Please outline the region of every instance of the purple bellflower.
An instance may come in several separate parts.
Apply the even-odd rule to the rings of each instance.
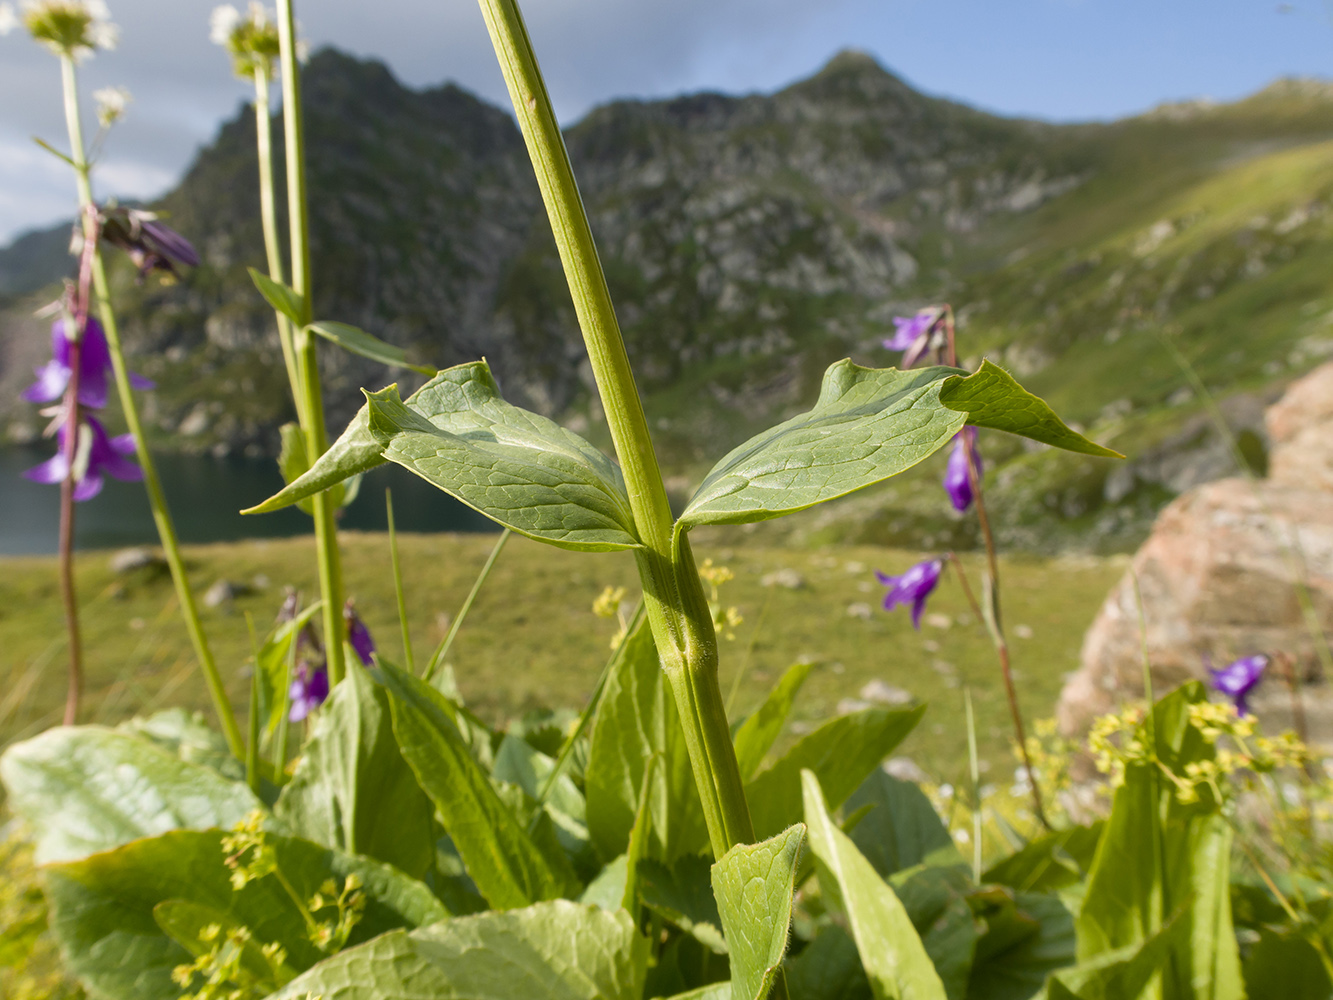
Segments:
[[[1205,656],[1205,662],[1213,688],[1233,700],[1239,715],[1243,716],[1248,714],[1247,696],[1258,685],[1269,662],[1269,656],[1262,654],[1257,654],[1239,659],[1220,669],[1213,668]]]
[[[911,368],[929,346],[932,334],[942,312],[938,307],[931,306],[921,310],[911,317],[893,317],[896,330],[894,337],[884,340],[883,345],[886,349],[905,352],[900,364],[904,370]]]
[[[126,251],[137,267],[139,282],[152,271],[162,271],[165,277],[177,278],[176,265],[199,266],[199,258],[191,243],[174,230],[158,221],[154,213],[133,209],[109,208],[103,210],[101,218],[101,235],[104,240]]]
[[[99,322],[90,316],[86,321],[79,354],[79,405],[98,410],[107,404],[107,373],[111,367],[111,357],[103,329]],[[35,403],[49,403],[58,400],[65,392],[72,374],[71,360],[72,344],[66,335],[67,325],[71,320],[65,316],[52,324],[52,360],[35,371],[38,381],[22,393],[23,400]],[[154,382],[134,373],[129,374],[131,385],[138,390],[154,388]]]
[[[353,600],[349,598],[345,604],[343,613],[347,632],[348,641],[363,665],[368,667],[372,665],[376,646],[368,629],[356,613]]]
[[[132,435],[126,434],[111,439],[99,421],[89,415],[81,425],[74,460],[74,481],[73,500],[80,501],[91,499],[102,490],[104,473],[125,481],[137,481],[143,478],[143,470],[126,456],[134,454],[135,447]],[[57,430],[58,451],[51,459],[25,472],[24,476],[31,481],[48,484],[57,484],[65,481],[70,469],[66,448],[67,444],[68,424],[64,422]]]
[[[958,511],[966,511],[971,505],[974,498],[972,486],[967,467],[967,451],[970,444],[973,467],[978,483],[981,479],[983,470],[980,455],[976,445],[977,432],[975,427],[965,427],[954,439],[954,444],[947,463],[943,486],[954,508]]]
[[[302,721],[327,699],[329,694],[329,681],[327,667],[322,663],[315,665],[303,660],[295,666],[295,675],[290,687],[290,702],[289,719],[293,722]]]
[[[899,604],[912,604],[911,616],[913,627],[919,631],[921,617],[926,600],[937,585],[943,569],[943,559],[933,559],[916,564],[900,576],[892,577],[877,571],[876,575],[880,583],[890,587],[883,604],[885,610],[891,610]]]

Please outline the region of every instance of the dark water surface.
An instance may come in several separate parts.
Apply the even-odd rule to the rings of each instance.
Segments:
[[[199,543],[311,533],[311,519],[294,507],[271,514],[243,517],[237,511],[262,501],[283,486],[274,460],[165,454],[157,456],[157,468],[181,542]],[[357,499],[342,513],[341,526],[352,530],[383,530],[386,526],[384,490],[392,488],[397,529],[417,532],[494,530],[494,523],[398,466],[386,465],[366,475]],[[56,552],[59,520],[59,487],[29,482],[21,472],[49,458],[53,447],[0,449],[0,555],[41,554]],[[86,549],[157,543],[158,539],[142,483],[124,483],[108,478],[100,495],[76,506],[76,547]]]

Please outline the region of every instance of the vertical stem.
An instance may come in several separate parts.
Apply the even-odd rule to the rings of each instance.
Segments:
[[[513,533],[509,528],[505,528],[499,537],[446,635],[431,657],[422,675],[423,680],[429,681],[444,661],[461,626],[505,545]]]
[[[647,612],[660,658],[678,706],[691,763],[714,853],[718,858],[733,845],[753,841],[754,833],[717,678],[718,650],[710,612],[686,536],[676,533],[652,442],[603,271],[561,133],[524,21],[515,0],[479,0],[543,197],[626,486],[641,547],[636,553]]]
[[[408,673],[415,674],[415,667],[408,620],[402,574],[399,559],[394,512],[391,490],[386,489],[386,511],[392,569],[404,652],[404,668]]]
[[[73,570],[73,543],[75,514],[73,494],[75,483],[75,466],[82,426],[80,407],[78,402],[82,332],[80,323],[75,331],[79,338],[71,341],[69,354],[71,371],[65,402],[65,439],[63,447],[66,463],[66,473],[61,483],[59,539],[59,566],[60,586],[69,646],[69,675],[67,697],[63,720],[64,725],[74,725],[77,721],[83,683],[82,648],[77,599]],[[75,324],[74,320],[66,318],[66,324]]]
[[[114,378],[125,421],[134,441],[153,517],[171,574],[186,626],[230,750],[239,760],[244,759],[244,741],[201,623],[197,605],[190,587],[175,530],[146,440],[129,380],[103,259],[96,245],[95,219],[88,164],[85,157],[80,123],[74,63],[70,54],[61,54],[66,114],[86,240],[92,241],[91,258],[92,277],[102,324],[108,344]]]
[[[982,827],[982,808],[980,792],[979,769],[973,705],[970,688],[964,687],[965,718],[967,729],[970,779],[973,808],[973,866],[974,882],[979,885],[982,877],[982,847],[981,843]]]
[[[313,464],[328,448],[317,359],[316,340],[306,328],[312,317],[309,224],[305,169],[303,124],[296,44],[293,0],[277,0],[282,83],[292,287],[300,298],[302,314],[294,342],[300,388],[303,396],[307,458]],[[330,685],[339,684],[344,674],[343,585],[332,492],[324,491],[312,498],[319,578],[324,603],[322,612]]]
[[[279,241],[276,216],[269,87],[269,66],[259,63],[254,74],[255,92],[256,130],[261,219],[269,277],[278,282],[285,283],[285,272]],[[299,423],[304,426],[303,406],[304,398],[300,386],[300,378],[291,325],[284,313],[276,312],[279,338]]]

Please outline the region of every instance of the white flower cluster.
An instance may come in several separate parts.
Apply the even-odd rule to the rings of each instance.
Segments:
[[[123,116],[126,108],[132,99],[130,92],[127,87],[107,87],[96,90],[92,94],[96,107],[97,118],[102,128],[108,128]]]
[[[98,49],[115,49],[120,30],[111,22],[106,0],[23,0],[21,20],[34,39],[44,44],[58,55],[68,55],[80,62]],[[0,4],[0,34],[6,33],[18,24],[19,19],[10,4]]]

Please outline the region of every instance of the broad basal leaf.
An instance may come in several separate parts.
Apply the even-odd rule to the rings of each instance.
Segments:
[[[1038,992],[1050,974],[1073,964],[1075,960],[1075,938],[1073,918],[1060,899],[1053,895],[1019,893],[1002,912],[982,908],[977,914],[988,926],[978,943],[967,992],[968,1000],[1027,1000]]]
[[[400,753],[393,734],[387,692],[370,681],[361,665],[351,662],[345,680],[337,686],[317,716],[291,781],[285,785],[273,811],[296,834],[314,842],[388,862],[419,879],[432,867],[435,853],[434,807]]]
[[[855,943],[847,931],[837,924],[828,924],[821,929],[816,937],[797,955],[786,962],[786,974],[790,996],[802,1000],[871,1000],[872,992]]]
[[[971,377],[953,368],[936,367],[909,371],[864,368],[844,359],[827,369],[816,407],[755,436],[728,454],[712,468],[679,520],[681,530],[701,524],[746,523],[781,516],[835,498],[903,472],[945,445],[967,423],[1004,430],[1069,450],[1097,455],[1123,457],[1091,442],[1064,425],[1044,402],[1021,388],[1006,372],[987,362]]]
[[[506,912],[451,919],[412,932],[389,934],[328,959],[275,994],[272,1000],[303,1000],[312,995],[334,1000],[382,1000],[393,998],[446,1000],[641,1000],[649,953],[648,941],[637,932],[628,914],[565,901],[554,901]]]
[[[98,726],[55,727],[32,739],[10,746],[0,758],[0,775],[8,791],[10,808],[27,822],[36,834],[36,857],[40,863],[73,860],[141,838],[180,828],[230,827],[262,805],[243,782],[229,780],[210,767],[189,763],[146,739]]]
[[[838,808],[912,730],[923,715],[925,706],[908,709],[871,708],[833,719],[801,739],[769,768],[761,772],[745,786],[757,837],[768,837],[800,820],[803,814],[800,771],[808,768],[815,773],[832,808]]]
[[[964,862],[949,834],[925,794],[915,785],[894,778],[877,767],[845,802],[845,809],[849,814],[869,805],[870,810],[851,832],[851,839],[883,878],[916,865],[939,866],[955,866]]]
[[[495,909],[509,909],[577,893],[580,885],[566,859],[563,866],[541,849],[513,809],[499,796],[489,777],[480,767],[450,716],[442,695],[415,677],[385,663],[381,672],[389,691],[394,734],[402,754],[436,808],[449,835],[479,891]]]
[[[690,854],[679,857],[669,866],[650,859],[639,862],[638,873],[641,899],[644,905],[718,954],[726,954],[728,950],[722,931],[722,925],[711,879],[711,862],[706,856]]]
[[[346,323],[322,320],[311,323],[307,329],[349,352],[389,366],[403,367],[431,376],[436,375],[436,369],[409,363],[405,352],[400,348],[390,345],[361,329]]]
[[[796,871],[805,837],[805,825],[797,824],[779,835],[759,843],[733,846],[712,868],[712,884],[729,949],[732,985],[732,1000],[765,1000],[774,983],[782,974],[782,962],[786,952]]]
[[[817,778],[808,770],[801,773],[805,812],[821,887],[846,917],[876,1000],[946,1000],[945,989],[901,901],[828,814]]]
[[[992,865],[983,875],[983,882],[1009,886],[1024,892],[1042,892],[1053,891],[1078,882],[1090,865],[1105,824],[1099,820],[1089,826],[1073,826],[1038,837],[1013,854]]]
[[[1102,457],[1123,458],[1122,454],[1096,444],[1066,426],[1044,401],[1021,387],[1006,371],[987,360],[976,373],[965,377],[946,378],[939,393],[939,400],[948,408],[966,414],[968,424],[1006,431],[1065,450]]]
[[[294,970],[310,968],[323,954],[310,942],[303,916],[274,876],[265,876],[234,891],[224,859],[221,831],[177,831],[48,868],[47,890],[52,906],[52,924],[65,950],[71,969],[99,995],[117,1000],[177,1000],[183,991],[171,979],[172,968],[193,959],[189,951],[164,930],[153,914],[160,903],[175,900],[218,911],[231,922],[248,928],[258,943],[281,943]],[[448,915],[426,886],[381,863],[329,850],[299,839],[271,836],[279,867],[297,895],[307,901],[330,878],[340,887],[351,873],[360,879],[367,906],[350,939],[354,945],[389,930],[434,922]]]
[[[744,721],[737,731],[733,741],[742,779],[748,781],[760,767],[764,757],[780,734],[797,695],[813,667],[813,662],[808,661],[791,666],[770,692],[762,705]]]

